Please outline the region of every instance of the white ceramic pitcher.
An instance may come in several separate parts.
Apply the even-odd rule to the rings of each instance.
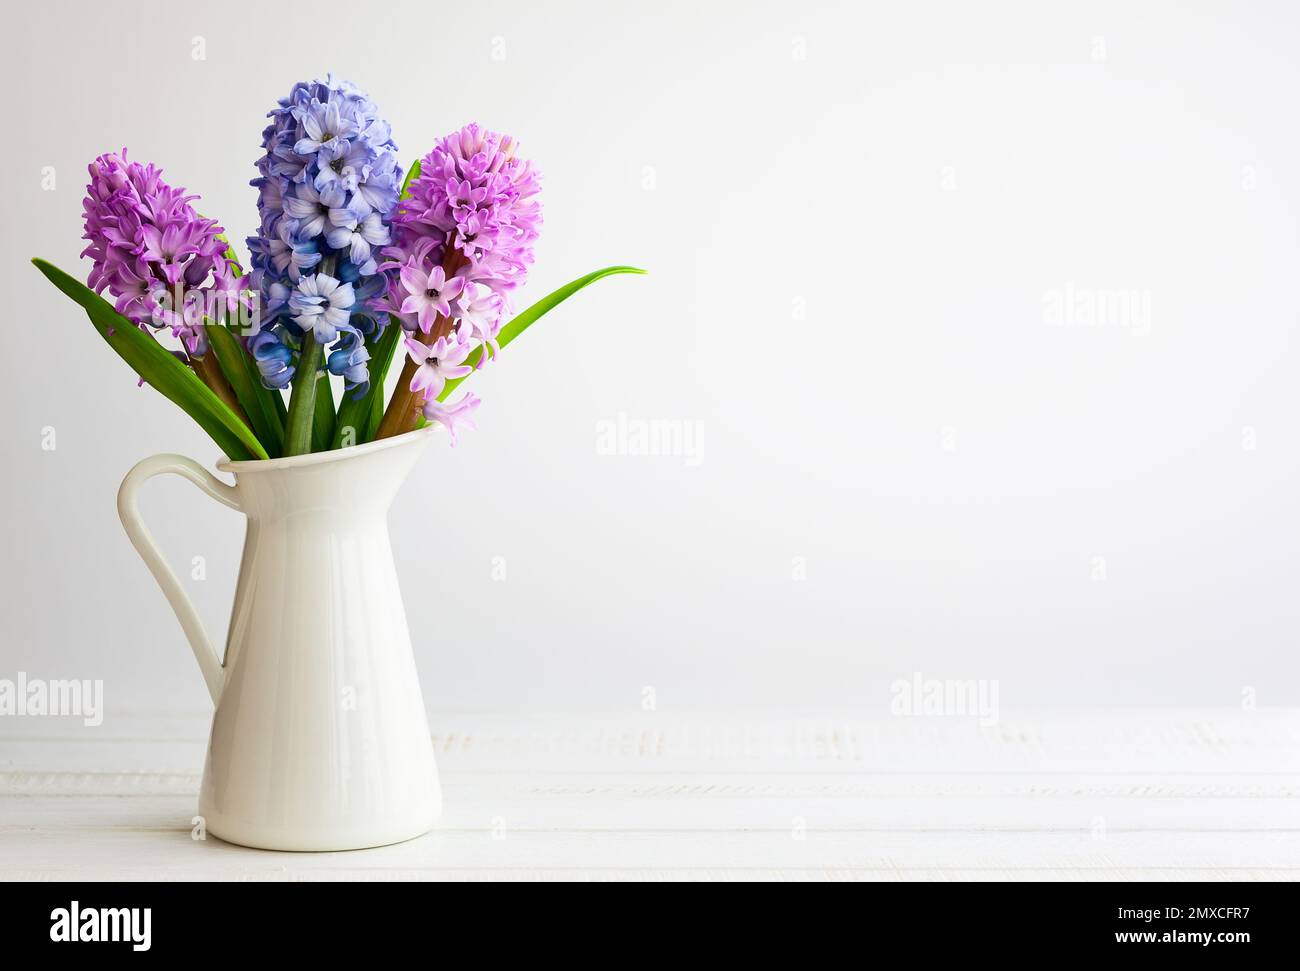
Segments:
[[[236,844],[279,850],[344,850],[399,842],[428,832],[441,810],[440,786],[387,531],[387,509],[434,430],[429,428],[343,450],[263,461],[220,462],[217,469],[235,475],[235,485],[227,485],[188,457],[161,454],[138,463],[122,482],[117,504],[126,532],[162,589],[189,640],[216,705],[198,808],[209,833]],[[191,602],[140,519],[136,493],[146,480],[163,473],[178,474],[248,518],[245,543],[224,658],[215,651]]]

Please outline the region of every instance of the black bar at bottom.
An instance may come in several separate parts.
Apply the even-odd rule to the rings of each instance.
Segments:
[[[495,963],[512,946],[526,956],[608,958],[611,935],[632,950],[653,952],[680,939],[733,948],[733,956],[783,938],[796,943],[802,935],[810,958],[831,942],[854,945],[863,957],[879,953],[873,941],[926,956],[1061,955],[1120,953],[1185,955],[1195,950],[1221,957],[1291,949],[1296,889],[1288,884],[1192,883],[1026,883],[870,884],[805,887],[730,884],[700,892],[699,885],[608,887],[595,893],[585,884],[550,887],[382,883],[34,883],[1,885],[0,938],[7,958],[37,952],[95,958],[112,955],[136,960],[257,955],[333,962],[352,955],[372,958],[400,941],[402,948],[428,947],[427,959],[437,961],[445,946],[468,947]]]

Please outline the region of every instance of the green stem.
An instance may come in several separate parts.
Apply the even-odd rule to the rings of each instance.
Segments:
[[[294,377],[287,417],[283,455],[288,456],[312,453],[313,449],[313,430],[316,411],[317,376],[322,364],[323,348],[315,339],[313,332],[307,331],[303,337],[297,370]],[[322,258],[318,273],[331,276],[336,268],[334,255],[327,255]]]
[[[311,453],[312,449],[312,434],[317,384],[316,379],[323,353],[321,345],[316,341],[312,332],[308,331],[304,335],[297,370],[293,379],[291,396],[288,410],[283,455],[288,456]]]

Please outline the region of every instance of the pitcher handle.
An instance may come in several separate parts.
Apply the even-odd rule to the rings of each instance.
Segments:
[[[137,504],[137,492],[145,481],[162,474],[175,474],[187,479],[212,498],[236,510],[240,509],[235,488],[219,480],[194,460],[175,454],[161,454],[144,459],[131,469],[121,484],[117,502],[119,515],[128,537],[152,574],[172,608],[192,648],[214,703],[218,701],[223,687],[225,674],[222,655],[215,649],[192,602],[182,587],[176,575],[167,563],[140,516]]]

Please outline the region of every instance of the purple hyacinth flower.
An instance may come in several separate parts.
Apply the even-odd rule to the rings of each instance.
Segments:
[[[113,294],[117,311],[137,325],[158,328],[170,326],[191,356],[202,356],[208,349],[202,314],[192,310],[236,309],[243,299],[244,281],[233,273],[225,256],[227,245],[215,220],[204,218],[190,204],[198,198],[165,183],[159,168],[130,161],[124,151],[100,156],[89,167],[90,180],[83,205],[87,246],[82,253],[94,262],[87,282],[96,292]]]

